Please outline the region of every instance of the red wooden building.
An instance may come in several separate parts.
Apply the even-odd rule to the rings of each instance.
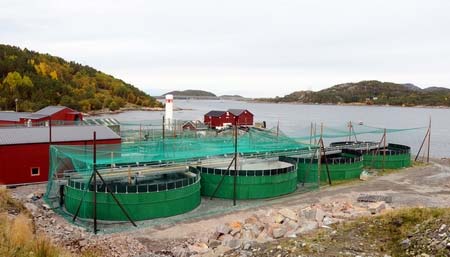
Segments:
[[[23,112],[0,112],[0,125],[17,125],[19,124],[28,126],[37,125],[45,125],[48,120],[51,119],[53,125],[66,124],[73,124],[79,121],[82,121],[83,119],[82,113],[79,112],[67,107],[61,106],[48,106],[38,111],[33,113]]]
[[[226,111],[220,111],[214,110],[209,112],[204,115],[204,123],[208,125],[209,127],[213,128],[222,127],[230,125],[235,125],[237,121],[237,125],[249,126],[253,125],[253,115],[250,111],[243,109],[230,109]]]
[[[50,131],[50,127],[21,127],[19,128],[0,128],[0,184],[10,185],[43,182],[48,181],[49,163]],[[92,138],[95,130],[98,144],[121,144],[121,138],[109,128],[104,126],[55,126],[51,128],[51,143],[57,145],[90,145],[93,143]]]
[[[253,124],[253,119],[254,115],[249,111],[245,109],[229,109],[228,112],[232,113],[236,118],[237,116],[237,124],[243,126],[252,126]]]

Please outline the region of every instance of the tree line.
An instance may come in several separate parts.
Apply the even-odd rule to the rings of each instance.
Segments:
[[[61,58],[12,46],[0,44],[0,110],[11,110],[15,109],[17,99],[19,111],[34,111],[49,105],[62,105],[85,112],[108,108],[113,111],[125,106],[134,107],[162,107],[161,103],[141,90],[121,80],[90,67],[73,62],[68,62]]]

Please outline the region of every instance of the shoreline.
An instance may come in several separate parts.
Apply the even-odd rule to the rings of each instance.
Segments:
[[[388,107],[409,108],[419,108],[440,109],[450,109],[450,106],[441,106],[443,105],[435,106],[420,105],[410,106],[395,105],[383,104],[385,105],[379,104],[368,104],[356,102],[354,103],[314,103],[292,102],[278,102],[266,101],[254,100],[246,101],[246,102],[257,103],[264,103],[279,104],[283,104],[304,105],[312,105],[333,106],[346,106],[377,107]]]

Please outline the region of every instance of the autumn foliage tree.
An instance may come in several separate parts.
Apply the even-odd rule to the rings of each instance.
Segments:
[[[114,110],[127,106],[161,107],[161,103],[152,97],[135,87],[118,79],[87,66],[72,62],[68,62],[59,57],[43,54],[12,46],[0,44],[0,110],[15,109],[15,99],[19,100],[19,109],[23,111],[33,111],[49,105],[63,105],[86,112],[106,108]]]

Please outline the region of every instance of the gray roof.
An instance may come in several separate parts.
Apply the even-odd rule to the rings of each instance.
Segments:
[[[0,120],[3,121],[16,121],[18,122],[21,117],[27,115],[31,114],[27,112],[18,112],[2,111],[4,112],[0,112]]]
[[[96,131],[96,136],[97,140],[116,139],[120,139],[120,136],[118,135],[109,128],[104,126],[96,126],[52,126],[52,142],[68,142],[92,140],[94,131]],[[6,128],[0,129],[0,145],[28,144],[37,143],[44,143],[49,142],[49,127],[22,127],[20,128]]]
[[[205,114],[207,116],[218,117],[224,114],[225,113],[227,112],[223,111],[212,110]]]
[[[245,109],[228,109],[228,112],[232,113],[234,116],[238,116],[242,114],[244,112],[248,110]]]
[[[69,107],[61,106],[48,106],[40,110],[33,113],[34,114],[36,114],[46,116],[54,114],[64,109],[68,108]]]

